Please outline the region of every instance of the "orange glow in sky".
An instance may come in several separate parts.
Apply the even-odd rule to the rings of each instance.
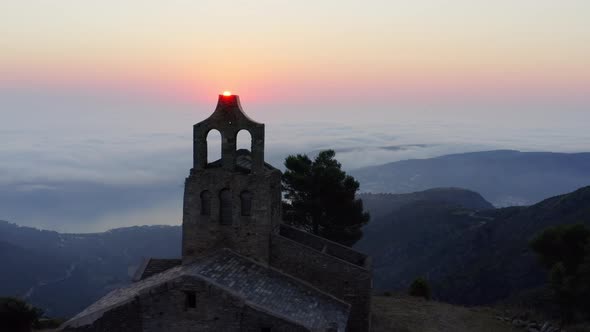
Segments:
[[[291,2],[263,0],[255,2],[235,1],[229,13],[225,2],[206,0],[196,2],[173,0],[168,2],[144,1],[139,5],[110,0],[93,2],[40,0],[36,1],[0,1],[0,30],[2,34],[0,58],[0,85],[17,81],[66,89],[90,86],[96,90],[137,91],[209,103],[220,94],[231,95],[224,87],[231,87],[250,101],[275,100],[292,104],[339,99],[361,103],[376,98],[408,98],[422,101],[490,95],[500,101],[514,94],[530,94],[532,99],[559,93],[567,100],[590,94],[590,27],[586,13],[590,12],[590,0],[499,0],[492,2],[484,0],[427,0],[416,2],[379,0],[364,2],[349,0],[338,1],[338,11],[333,10],[335,1],[316,2],[306,1]]]

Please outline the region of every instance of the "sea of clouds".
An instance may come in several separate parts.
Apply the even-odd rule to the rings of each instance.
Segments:
[[[192,124],[202,120],[212,111],[214,105],[194,105],[112,96],[108,98],[93,93],[59,94],[33,90],[13,90],[0,88],[0,219],[23,225],[69,232],[92,232],[133,225],[158,224],[180,225],[181,221],[183,184],[192,163]],[[335,149],[338,159],[346,170],[414,158],[427,158],[446,154],[497,149],[516,149],[526,151],[580,152],[590,150],[590,132],[584,129],[585,124],[577,119],[565,119],[561,122],[484,121],[474,117],[422,117],[369,116],[363,117],[313,116],[311,111],[300,117],[292,116],[285,119],[270,113],[271,105],[260,105],[260,112],[246,111],[254,118],[266,123],[266,161],[281,169],[284,158],[289,154],[304,153],[312,155],[323,149]],[[219,138],[212,136],[210,141],[211,160],[219,157]],[[248,138],[239,136],[239,147],[249,147]]]

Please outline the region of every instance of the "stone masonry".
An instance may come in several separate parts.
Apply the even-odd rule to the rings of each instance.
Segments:
[[[268,262],[270,233],[281,221],[281,175],[280,171],[264,163],[264,125],[249,119],[241,109],[238,96],[221,96],[216,109],[210,117],[194,126],[194,165],[185,183],[183,226],[183,262],[190,262],[195,258],[221,248],[229,248],[243,255],[262,262]],[[214,129],[221,133],[222,143],[222,156],[220,162],[207,164],[207,134]],[[239,156],[236,147],[236,136],[241,129],[249,131],[252,139],[251,155]],[[224,212],[232,217],[227,220],[221,220]],[[247,212],[241,208],[246,204],[251,204]],[[227,193],[229,199],[225,201],[221,197]],[[203,209],[203,204],[208,204],[207,208]]]

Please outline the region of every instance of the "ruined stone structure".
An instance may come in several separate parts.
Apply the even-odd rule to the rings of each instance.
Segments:
[[[126,287],[112,291],[64,324],[62,331],[120,332],[193,331],[320,331],[325,332],[368,331],[370,326],[370,300],[372,283],[370,258],[349,248],[291,227],[281,223],[281,172],[264,161],[264,125],[248,118],[241,108],[238,96],[220,95],[217,107],[210,117],[194,126],[193,167],[185,183],[183,221],[182,259],[148,259],[138,270],[133,283]],[[222,134],[221,160],[207,162],[207,134],[214,129]],[[248,130],[252,139],[251,150],[236,150],[236,137],[240,130]]]

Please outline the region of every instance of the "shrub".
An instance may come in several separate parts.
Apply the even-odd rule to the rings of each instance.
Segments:
[[[41,318],[43,319],[39,319],[38,323],[33,326],[37,329],[53,329],[57,328],[61,325],[66,321],[66,319],[60,318]]]
[[[431,299],[431,291],[430,287],[428,283],[424,278],[419,277],[414,280],[410,286],[409,293],[409,295],[418,297],[422,297],[428,300]]]
[[[38,322],[39,316],[40,318],[43,312],[39,309],[34,307],[19,299],[11,297],[6,297],[4,298],[0,298],[0,331],[30,331],[32,325]]]
[[[574,322],[576,316],[583,315],[590,317],[590,265],[590,229],[583,224],[574,224],[572,225],[561,225],[545,229],[530,242],[530,246],[537,255],[540,262],[548,269],[548,286],[553,292],[553,300],[559,307],[563,322]]]

